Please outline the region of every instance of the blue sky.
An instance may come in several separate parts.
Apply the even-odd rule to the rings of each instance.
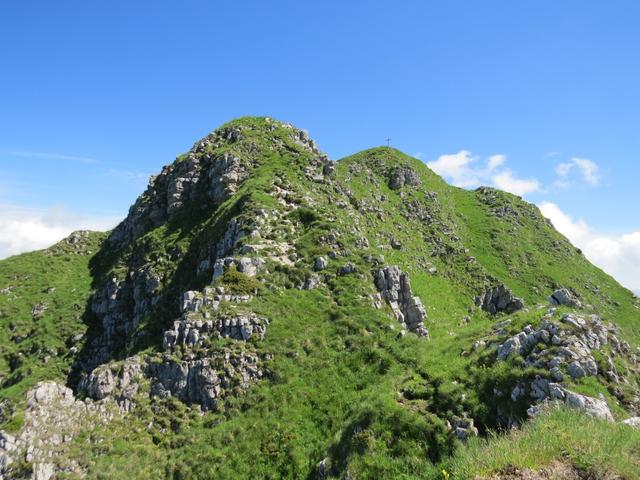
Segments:
[[[186,1],[40,1],[2,2],[0,15],[0,257],[37,246],[78,226],[105,227],[122,218],[150,175],[224,121],[243,115],[269,115],[305,127],[334,160],[392,138],[392,145],[431,164],[451,182],[469,187],[482,182],[513,190],[535,203],[594,260],[629,286],[640,291],[640,253],[639,176],[640,48],[639,1],[476,1],[336,2],[251,1],[239,2]]]

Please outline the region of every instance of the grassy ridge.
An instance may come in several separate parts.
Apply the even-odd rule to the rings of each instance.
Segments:
[[[471,351],[474,340],[499,341],[491,332],[497,319],[474,307],[474,297],[489,285],[503,281],[525,300],[531,308],[510,316],[512,332],[539,321],[545,310],[536,309],[558,285],[573,288],[599,314],[623,328],[624,338],[637,346],[639,310],[630,293],[592,265],[531,206],[511,195],[491,190],[471,192],[451,187],[418,160],[386,147],[370,149],[337,162],[334,179],[318,182],[303,172],[312,155],[290,139],[290,130],[259,119],[236,120],[222,128],[243,127],[243,140],[209,153],[215,156],[227,151],[253,160],[251,175],[231,198],[216,208],[195,203],[163,225],[145,231],[123,251],[103,251],[90,272],[89,255],[34,253],[0,262],[0,279],[17,279],[15,303],[0,295],[4,383],[0,395],[11,400],[22,398],[27,387],[44,377],[63,381],[72,360],[68,337],[87,329],[73,304],[85,305],[91,290],[111,275],[124,279],[132,265],[152,264],[165,299],[138,327],[150,334],[123,340],[118,358],[134,353],[161,355],[159,335],[177,317],[177,299],[184,290],[204,288],[211,275],[195,275],[197,264],[223,235],[230,217],[254,217],[258,211],[278,212],[265,240],[294,245],[296,256],[292,266],[267,262],[268,274],[260,274],[260,295],[244,307],[271,320],[264,340],[251,345],[266,361],[267,378],[226,402],[220,411],[202,414],[174,399],[154,400],[142,396],[132,414],[76,438],[69,454],[88,469],[88,478],[316,478],[318,462],[328,457],[329,469],[339,478],[462,478],[486,475],[509,464],[537,468],[554,459],[564,459],[592,472],[613,469],[630,478],[637,478],[637,435],[627,428],[594,421],[573,412],[559,411],[543,416],[518,433],[494,436],[463,446],[446,425],[455,416],[470,414],[484,434],[493,431],[496,411],[495,388],[511,388],[517,380],[541,373],[514,360],[494,365],[495,353]],[[427,308],[430,340],[402,334],[388,307],[378,310],[371,305],[374,271],[382,265],[398,265],[411,275],[412,288]],[[591,378],[570,386],[589,395],[604,394],[618,418],[627,415],[602,383]],[[320,254],[330,259],[321,287],[312,291],[298,289],[313,272],[313,262]],[[392,179],[402,167],[416,173],[420,186],[391,189]],[[32,304],[59,295],[40,320],[31,319]],[[298,206],[292,212],[272,195],[275,189],[287,190],[287,201]],[[28,340],[12,341],[9,323],[18,323],[11,328],[30,333]],[[45,364],[41,346],[57,348],[61,353]],[[13,371],[8,362],[21,351],[26,360]],[[218,281],[248,282],[237,272]],[[349,261],[357,272],[341,276],[340,269]],[[618,453],[608,457],[596,450],[615,446]],[[523,405],[514,405],[512,414],[523,416]],[[340,248],[327,244],[331,236]],[[244,237],[236,247],[253,240]],[[55,293],[42,293],[56,285]]]
[[[80,347],[83,340],[72,341],[73,337],[84,335],[87,327],[82,316],[91,293],[91,279],[89,263],[105,237],[103,233],[91,232],[77,244],[72,245],[63,240],[49,249],[13,256],[0,262],[0,368],[2,383],[0,398],[10,410],[2,412],[4,422],[10,419],[14,404],[24,402],[26,391],[41,380],[48,379],[65,382],[70,366],[74,359],[73,347]],[[43,313],[34,315],[33,307],[44,309]]]

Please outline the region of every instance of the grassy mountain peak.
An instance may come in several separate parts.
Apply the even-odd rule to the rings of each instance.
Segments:
[[[333,162],[302,129],[265,117],[244,117],[221,126],[162,169],[132,206],[126,219],[108,234],[85,234],[81,252],[67,244],[1,261],[0,274],[6,284],[0,296],[2,400],[5,437],[5,472],[16,477],[39,471],[75,478],[160,478],[438,478],[501,475],[508,466],[538,470],[553,462],[596,477],[610,470],[626,478],[637,478],[637,431],[619,422],[639,414],[638,351],[640,305],[634,295],[592,264],[531,205],[513,195],[483,186],[473,192],[450,186],[422,162],[388,146],[372,148]],[[35,425],[50,417],[55,404],[65,440],[59,443],[50,430],[34,434]],[[616,440],[617,454],[608,458],[597,450]],[[65,383],[70,390],[39,381]],[[91,420],[78,420],[79,407]],[[514,428],[519,433],[494,434]]]

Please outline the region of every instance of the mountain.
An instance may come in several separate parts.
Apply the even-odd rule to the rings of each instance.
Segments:
[[[351,478],[640,478],[640,382],[640,300],[592,264],[531,205],[511,194],[484,187],[471,192],[450,186],[418,160],[390,147],[373,148],[334,162],[302,130],[272,119],[250,117],[229,122],[201,140],[151,180],[122,223],[109,233],[77,232],[51,248],[0,261],[0,420],[0,470],[4,478]]]

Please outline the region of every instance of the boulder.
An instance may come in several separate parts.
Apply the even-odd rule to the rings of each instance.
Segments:
[[[565,404],[570,407],[580,410],[593,417],[605,419],[611,421],[615,420],[605,400],[593,398],[570,391],[566,391]]]
[[[522,340],[527,336],[522,332],[515,336],[508,339],[502,344],[499,346],[497,360],[504,360],[508,358],[511,354],[516,353],[521,353],[522,345]]]
[[[355,273],[356,269],[356,266],[352,263],[349,262],[342,266],[340,272],[342,275],[346,275],[350,274]]]
[[[553,292],[549,297],[549,301],[551,305],[560,306],[564,306],[572,308],[582,308],[582,304],[578,298],[569,290],[565,288],[561,288]]]
[[[323,270],[327,268],[328,266],[328,261],[325,257],[321,256],[317,257],[314,263],[314,269],[317,271]]]
[[[631,427],[640,429],[640,417],[632,417],[622,421],[621,423]]]
[[[317,288],[321,283],[321,279],[319,275],[315,274],[311,274],[308,278],[306,278],[304,284],[303,282],[302,289],[305,290],[309,290]]]
[[[32,307],[31,313],[32,317],[34,320],[38,319],[44,315],[48,308],[48,304],[45,302],[39,302]]]
[[[568,365],[567,370],[572,379],[578,379],[587,376],[587,374],[585,370],[582,366],[580,362],[576,361],[572,362]]]
[[[515,296],[512,291],[503,284],[489,289],[484,292],[475,299],[476,305],[491,314],[495,314],[499,312],[512,313],[516,312],[524,307],[524,302],[522,299]]]

